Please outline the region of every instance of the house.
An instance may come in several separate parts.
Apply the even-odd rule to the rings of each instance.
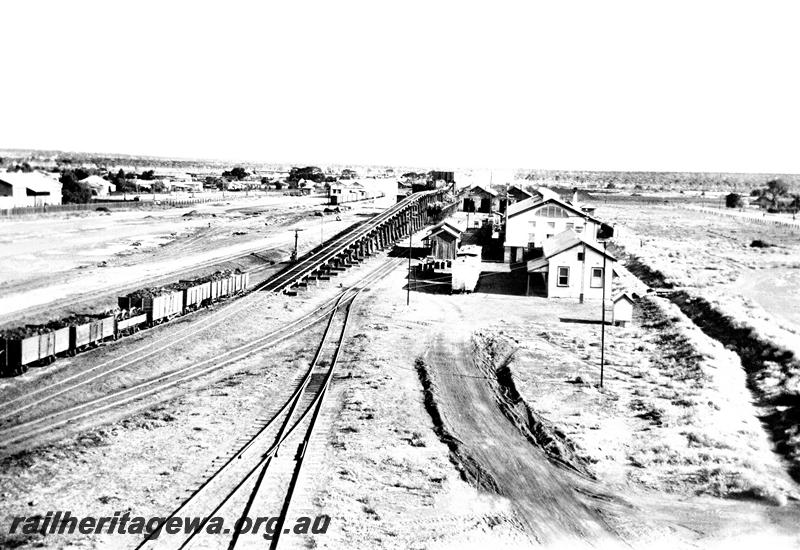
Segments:
[[[178,190],[195,193],[196,192],[203,192],[203,183],[198,181],[181,181],[179,182],[170,182],[170,190]],[[228,188],[231,189],[230,185]]]
[[[630,294],[626,292],[613,299],[613,304],[612,323],[623,327],[632,320],[634,301]]]
[[[431,256],[437,260],[452,260],[456,258],[457,252],[461,242],[461,236],[462,232],[457,228],[445,222],[442,222],[433,228],[426,237],[426,239],[431,249]]]
[[[508,205],[533,197],[532,194],[517,186],[511,186],[506,189],[503,197],[499,201],[499,210],[501,213],[505,213]]]
[[[112,192],[116,191],[116,185],[101,177],[96,175],[92,175],[77,182],[89,188],[91,192],[92,196],[102,197],[107,196]]]
[[[62,184],[57,180],[45,174],[36,171],[32,172],[0,172],[0,209],[7,209],[19,207],[26,207],[50,205],[60,205],[62,200]]]
[[[490,189],[487,189],[477,185],[473,185],[467,192],[462,201],[462,206],[461,211],[473,213],[477,212],[479,213],[488,214],[499,209],[499,200],[496,192]]]
[[[539,200],[535,196],[510,205],[507,212],[504,248],[504,260],[507,264],[534,258],[539,256],[545,240],[569,229],[582,236],[589,242],[596,242],[600,231],[604,224],[590,215],[555,197]]]
[[[570,229],[546,240],[543,244],[543,256],[527,262],[528,281],[526,294],[544,295],[548,297],[569,298],[577,298],[581,300],[599,300],[603,298],[604,286],[606,296],[610,296],[615,258],[609,254],[595,241],[586,238]],[[606,273],[612,276],[605,277]]]

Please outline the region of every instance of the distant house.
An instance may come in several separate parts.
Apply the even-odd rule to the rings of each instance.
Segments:
[[[613,299],[613,308],[612,323],[623,327],[632,320],[634,301],[630,294],[624,293]]]
[[[0,172],[0,209],[7,209],[19,207],[26,207],[61,204],[62,198],[62,184],[54,178],[39,172]]]
[[[598,300],[602,298],[604,286],[606,295],[610,297],[614,265],[617,260],[594,241],[589,240],[571,230],[567,230],[545,241],[543,247],[543,256],[526,262],[528,277],[526,295],[542,295],[550,297]]]
[[[509,205],[507,215],[504,248],[504,260],[507,264],[539,257],[544,241],[566,230],[571,230],[580,235],[589,242],[596,242],[601,228],[604,224],[595,218],[579,209],[555,197],[540,200],[534,197]]]
[[[499,201],[499,210],[501,213],[505,213],[508,205],[513,204],[532,197],[532,194],[517,186],[510,186],[505,191]]]
[[[477,185],[473,185],[467,192],[462,201],[462,211],[472,213],[476,212],[481,213],[488,214],[499,209],[499,200],[496,192],[490,189],[487,189]]]
[[[84,185],[90,189],[92,196],[102,197],[107,196],[112,192],[116,191],[116,185],[101,177],[96,175],[92,175],[79,181],[80,184]]]
[[[508,200],[512,203],[519,202],[526,199],[531,198],[533,195],[527,191],[519,187],[515,186],[510,186],[507,191],[507,196]]]

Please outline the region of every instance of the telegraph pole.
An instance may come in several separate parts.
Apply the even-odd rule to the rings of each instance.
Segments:
[[[412,249],[412,236],[413,232],[412,227],[412,218],[418,217],[409,210],[408,219],[409,245],[408,269],[407,292],[407,306],[410,305],[410,297],[411,275]]]
[[[299,231],[301,231],[304,229],[294,229],[295,235],[294,249],[291,255],[291,262],[295,262],[297,261],[298,253],[298,241]]]
[[[601,366],[600,379],[600,387],[603,388],[604,376],[604,345],[605,323],[605,314],[606,310],[605,306],[606,302],[606,275],[607,259],[606,255],[607,241],[603,241],[603,250],[604,254],[603,258],[602,297],[601,329],[601,361],[600,368]]]

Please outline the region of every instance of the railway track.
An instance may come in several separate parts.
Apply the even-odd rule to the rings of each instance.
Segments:
[[[156,356],[170,348],[206,330],[212,329],[229,320],[247,309],[261,305],[266,298],[264,294],[259,292],[268,286],[269,281],[263,281],[253,287],[244,297],[225,303],[221,309],[210,314],[196,323],[158,337],[119,356],[82,371],[53,382],[48,386],[8,399],[0,403],[0,426],[28,410],[45,406],[54,399],[77,388]],[[300,322],[314,313],[299,318]],[[330,301],[320,308],[330,307]]]
[[[257,284],[245,297],[226,305],[224,311],[214,313],[192,326],[188,326],[136,348],[116,358],[56,381],[46,387],[24,393],[0,403],[0,425],[8,424],[9,420],[28,410],[44,406],[55,398],[84,385],[152,357],[202,331],[215,327],[229,319],[247,307],[251,307],[260,302],[259,290],[279,291],[292,283],[297,274],[307,270],[321,258],[326,258],[338,251],[344,243],[365,234],[379,226],[383,221],[395,214],[403,203],[398,203],[360,226],[354,231],[345,233],[331,240],[309,257],[272,278]]]
[[[359,294],[370,284],[384,276],[398,264],[392,261],[340,295],[330,311],[325,331],[311,363],[290,398],[262,424],[253,428],[252,434],[226,456],[221,458],[221,462],[180,505],[165,518],[165,523],[174,518],[203,518],[190,532],[160,533],[156,539],[146,539],[136,548],[149,549],[202,547],[207,548],[277,548],[286,527],[294,490],[301,475],[305,453],[319,419],[321,410],[345,341],[351,308]],[[210,532],[214,518],[222,518],[226,527],[220,532]],[[260,522],[258,518],[273,518],[272,523]],[[273,534],[268,540],[264,536],[268,527]],[[239,531],[238,524],[247,531]]]
[[[0,448],[7,447],[95,415],[161,392],[169,388],[195,379],[269,348],[297,334],[302,333],[334,311],[342,298],[382,278],[402,262],[397,259],[391,259],[369,273],[357,283],[317,308],[280,328],[243,345],[227,351],[215,357],[185,366],[163,374],[108,393],[100,397],[88,400],[13,424],[0,430]],[[33,400],[14,408],[8,408],[9,404],[14,405],[14,401],[4,404],[6,411],[1,418],[6,421],[19,415],[22,410],[35,407],[74,390],[129,365],[141,362],[143,356],[135,356],[135,350],[125,355],[134,355],[133,359],[85,378],[76,374],[72,378],[73,384],[63,384],[54,391],[39,391]],[[197,334],[198,328],[194,325],[185,327],[181,340]],[[176,339],[170,339],[170,343],[150,351],[149,355],[155,354],[175,343]],[[234,309],[226,313],[228,318],[238,313],[241,309]],[[33,396],[33,392],[16,400]]]
[[[404,208],[421,196],[436,193],[436,191],[423,191],[407,198],[375,216],[352,232],[347,233],[328,242],[311,256],[305,260],[301,261],[267,281],[264,290],[277,291],[283,290],[290,286],[298,279],[310,272],[323,262],[336,256],[346,244],[368,234],[377,228],[385,221],[394,216]]]

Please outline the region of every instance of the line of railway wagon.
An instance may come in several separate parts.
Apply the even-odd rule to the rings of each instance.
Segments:
[[[26,372],[30,366],[42,365],[54,361],[58,356],[73,355],[107,340],[120,338],[134,333],[143,328],[155,326],[176,317],[245,291],[249,286],[249,272],[231,271],[219,271],[201,278],[181,281],[161,287],[142,289],[118,298],[118,309],[107,314],[91,315],[75,315],[42,325],[29,325],[25,327],[0,332],[0,376],[14,376]]]

